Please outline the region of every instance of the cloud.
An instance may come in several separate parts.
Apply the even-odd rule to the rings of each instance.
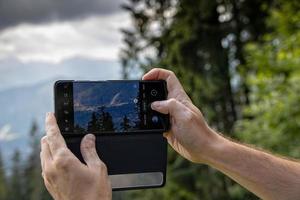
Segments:
[[[17,25],[21,23],[42,23],[52,21],[60,21],[71,20],[97,15],[103,15],[110,14],[115,12],[120,11],[120,4],[125,0],[37,0],[0,0],[0,30],[9,27]]]
[[[7,124],[5,125],[1,128],[0,129],[0,141],[10,141],[14,140],[19,136],[15,133],[11,132],[11,125]]]
[[[7,58],[14,57],[22,62],[26,63],[35,61],[39,62],[58,63],[64,60],[74,57],[80,57],[105,60],[117,60],[119,51],[122,44],[122,36],[120,32],[120,28],[129,27],[130,21],[128,14],[124,12],[120,12],[114,14],[102,16],[95,16],[69,22],[53,22],[49,24],[42,24],[38,25],[28,24],[23,24],[3,30],[0,34],[0,60]]]

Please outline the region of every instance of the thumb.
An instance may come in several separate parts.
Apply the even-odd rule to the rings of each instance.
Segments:
[[[165,114],[170,114],[172,116],[179,116],[185,109],[184,105],[180,102],[173,98],[170,99],[162,101],[158,101],[154,102],[151,104],[151,108],[156,111]]]
[[[89,134],[85,135],[81,142],[81,147],[80,145],[81,151],[82,156],[88,167],[96,167],[100,165],[98,164],[102,164],[102,162],[99,157],[96,150],[95,145],[95,140],[96,140],[94,135],[92,134]]]

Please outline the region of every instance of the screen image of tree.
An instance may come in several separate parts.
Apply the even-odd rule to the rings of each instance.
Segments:
[[[139,81],[131,81],[129,82],[116,82],[112,83],[106,82],[78,82],[73,83],[74,118],[74,131],[77,133],[89,133],[118,132],[123,132],[132,131],[139,128],[141,123],[139,115],[140,111],[139,90]]]

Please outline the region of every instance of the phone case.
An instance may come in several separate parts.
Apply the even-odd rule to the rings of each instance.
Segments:
[[[164,186],[166,179],[167,157],[167,142],[162,133],[157,131],[149,130],[141,132],[137,131],[128,133],[96,134],[96,146],[98,154],[101,159],[106,165],[108,170],[108,174],[112,176],[116,175],[139,174],[155,173],[157,172],[162,174],[162,181],[158,184],[154,185],[140,186],[133,187],[124,185],[122,187],[114,188],[112,190],[124,190],[146,188],[155,188]],[[62,134],[68,147],[80,161],[84,163],[80,150],[80,144],[84,135],[74,134]],[[57,103],[55,100],[55,113],[58,114]],[[58,80],[54,87],[54,91],[56,91]],[[56,92],[53,93],[56,100]],[[169,124],[166,125],[169,129]]]
[[[160,172],[163,174],[163,180],[160,185],[150,186],[128,187],[117,188],[113,188],[113,190],[122,190],[146,188],[162,187],[165,183],[166,177],[167,155],[167,142],[162,134],[153,133],[149,133],[145,134],[141,133],[136,135],[115,135],[109,136],[105,135],[101,136],[96,136],[96,146],[98,154],[102,161],[107,165],[108,173],[109,175],[128,174],[137,173]],[[82,137],[76,137],[65,137],[66,142],[69,149],[84,163],[80,150],[80,144]]]

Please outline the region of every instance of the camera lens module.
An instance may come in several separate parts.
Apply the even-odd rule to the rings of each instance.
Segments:
[[[152,89],[150,93],[151,93],[152,96],[157,96],[157,90],[153,89]]]
[[[152,117],[152,122],[154,123],[158,123],[159,120],[158,115],[157,117],[156,115]]]

